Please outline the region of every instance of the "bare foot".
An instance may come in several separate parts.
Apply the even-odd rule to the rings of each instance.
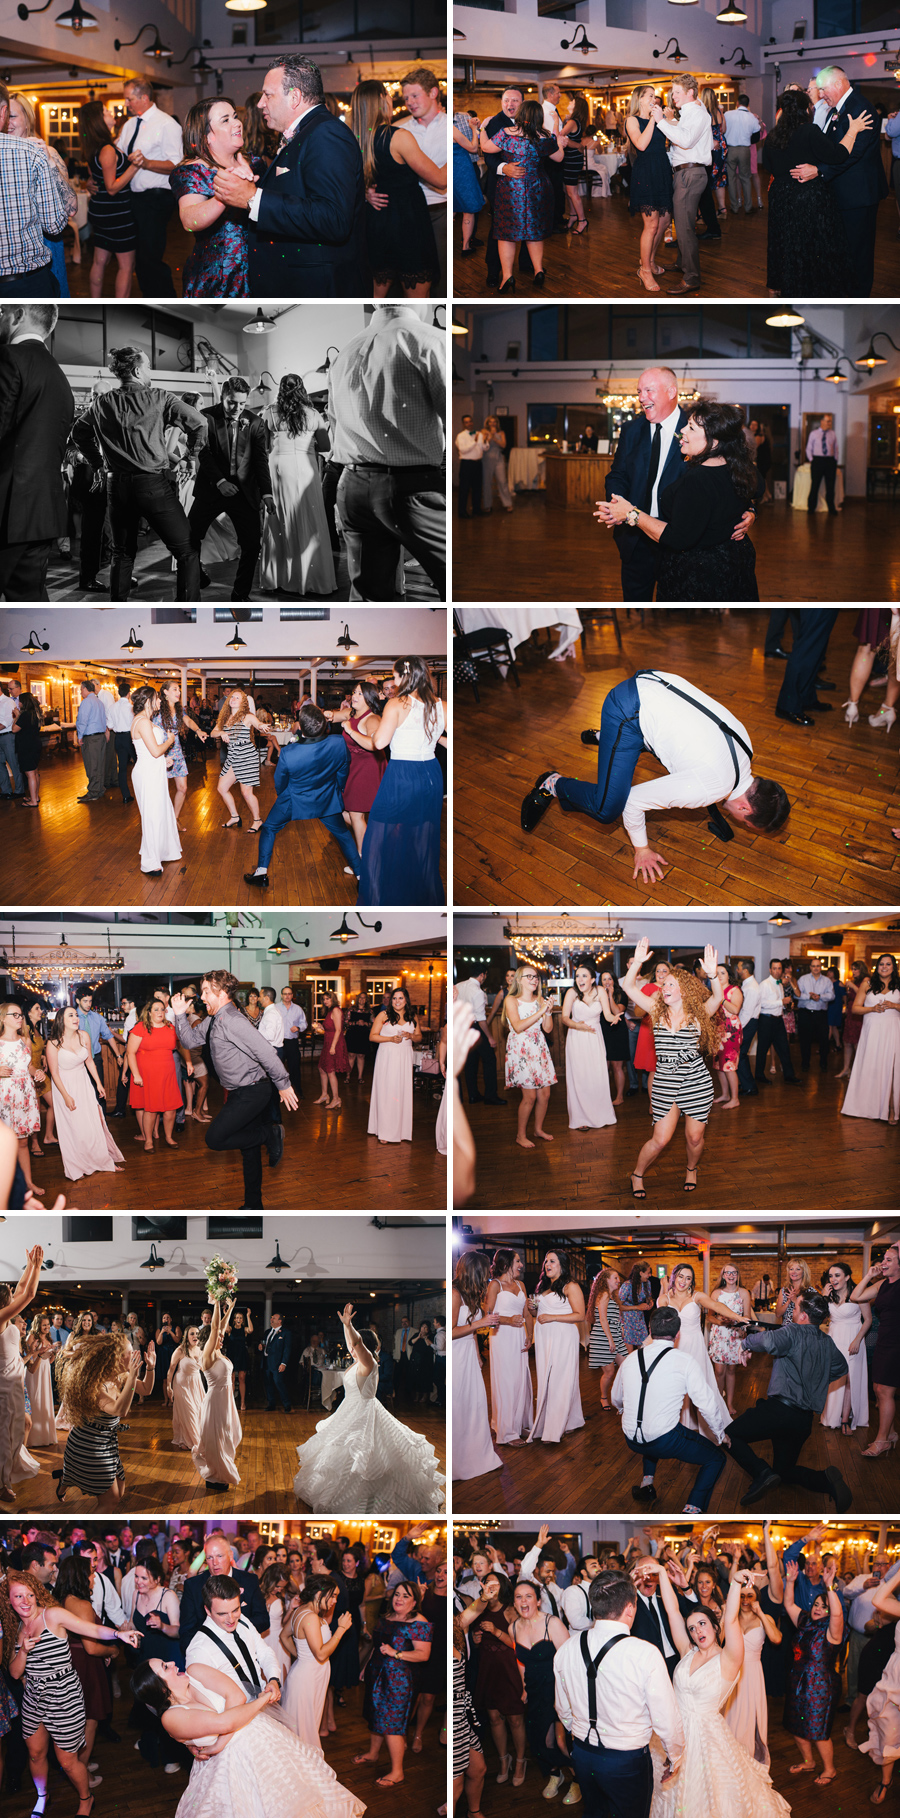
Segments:
[[[404,1777],[402,1773],[382,1776],[376,1779],[376,1785],[380,1787],[389,1787],[402,1782]]]
[[[144,1144],[145,1152],[153,1153],[153,1145],[152,1141],[150,1142],[145,1142]]]
[[[555,1140],[553,1136],[543,1130],[535,1127],[535,1135],[543,1140],[551,1142]]]
[[[620,1105],[624,1102],[624,1098],[617,1098],[611,1101],[614,1108],[615,1107]]]
[[[421,1736],[415,1735],[411,1744],[412,1752],[417,1753],[422,1752],[423,1745]]]
[[[729,1098],[729,1100],[725,1102],[724,1107],[726,1109],[732,1109],[737,1110],[739,1107],[739,1100]]]
[[[176,1149],[179,1145],[172,1140],[173,1139],[165,1138],[166,1145]]]
[[[377,1756],[374,1756],[370,1753],[366,1753],[354,1756],[352,1759],[355,1764],[361,1764],[365,1762],[377,1761]]]
[[[526,1137],[517,1137],[516,1140],[517,1145],[527,1149],[532,1149],[536,1146]]]
[[[726,1096],[715,1096],[712,1102],[713,1105],[720,1104],[725,1104],[729,1101]]]

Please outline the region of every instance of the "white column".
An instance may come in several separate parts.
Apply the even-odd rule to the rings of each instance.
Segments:
[[[311,694],[311,703],[316,704],[317,698],[317,665],[311,663],[310,670]],[[300,694],[302,698],[302,672],[301,674]]]

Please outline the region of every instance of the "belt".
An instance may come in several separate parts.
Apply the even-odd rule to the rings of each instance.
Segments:
[[[23,272],[0,273],[0,284],[11,282],[45,271],[49,268],[51,261],[49,260],[40,265],[29,269]]]
[[[675,171],[682,169],[694,168],[709,169],[711,165],[698,161],[685,161],[674,167]]]
[[[380,473],[394,472],[405,473],[435,471],[438,463],[423,463],[407,465],[372,462],[349,462],[343,464],[351,471],[370,471]]]

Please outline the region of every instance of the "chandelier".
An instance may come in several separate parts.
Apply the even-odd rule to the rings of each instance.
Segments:
[[[16,953],[14,941],[12,958],[5,952],[0,953],[0,971],[5,971],[17,986],[38,987],[54,983],[83,983],[97,986],[125,968],[125,961],[121,952],[113,954],[110,947],[105,956],[98,950],[71,946],[62,935],[59,946],[35,948]]]
[[[504,936],[512,945],[518,962],[544,966],[571,962],[573,957],[583,954],[598,962],[610,958],[615,945],[625,939],[621,926],[614,926],[610,919],[587,918],[576,921],[567,916],[558,918],[518,918],[504,928]]]

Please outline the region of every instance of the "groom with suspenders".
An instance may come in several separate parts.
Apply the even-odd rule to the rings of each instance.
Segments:
[[[678,1772],[684,1749],[684,1733],[675,1697],[660,1648],[631,1635],[637,1608],[637,1592],[624,1572],[609,1570],[599,1573],[590,1586],[589,1596],[593,1617],[592,1627],[573,1636],[555,1654],[556,1714],[571,1738],[571,1760],[583,1799],[584,1818],[649,1818],[653,1791],[653,1774],[649,1743],[655,1731],[667,1756],[666,1780]]]
[[[617,684],[604,700],[600,727],[582,731],[582,743],[598,747],[597,785],[551,771],[542,772],[521,806],[521,824],[524,832],[533,832],[555,797],[565,812],[582,811],[606,826],[621,816],[636,853],[633,875],[650,884],[665,875],[665,860],[648,846],[645,814],[651,810],[703,807],[709,815],[709,831],[726,842],[734,836],[718,805],[723,802],[730,817],[757,832],[776,832],[790,814],[790,802],[781,784],[752,774],[752,745],[746,727],[725,708],[680,675],[647,669]],[[669,774],[636,786],[632,782],[642,751],[649,750]]]
[[[641,1485],[631,1489],[636,1502],[655,1501],[654,1476],[658,1460],[673,1457],[699,1467],[684,1513],[699,1513],[707,1510],[713,1488],[727,1462],[723,1448],[729,1444],[722,1415],[724,1405],[693,1358],[675,1349],[681,1322],[677,1308],[664,1306],[651,1314],[648,1340],[625,1359],[611,1391],[612,1404],[621,1412],[623,1433],[630,1450],[643,1455],[644,1475]],[[718,1447],[702,1435],[680,1424],[681,1408],[686,1394],[717,1436]]]

